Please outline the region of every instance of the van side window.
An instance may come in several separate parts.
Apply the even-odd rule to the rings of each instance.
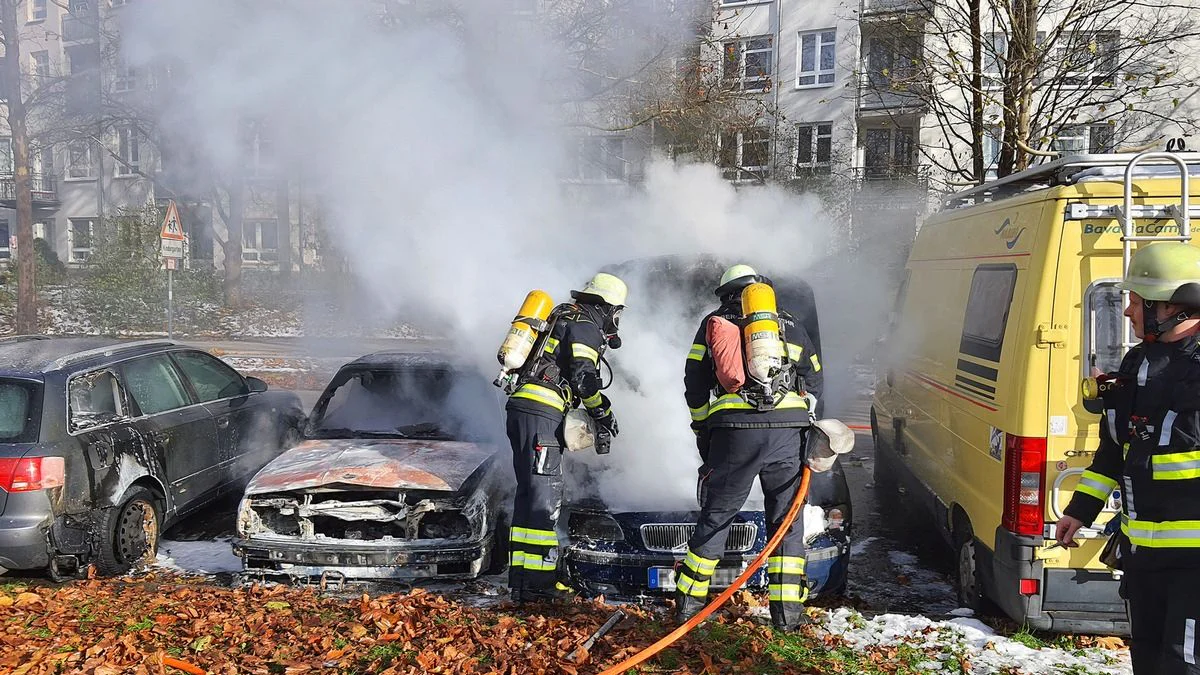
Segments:
[[[101,370],[80,375],[72,378],[69,385],[69,427],[72,432],[110,423],[126,415],[124,393],[115,375],[110,370]]]
[[[1086,300],[1088,342],[1085,346],[1085,365],[1089,375],[1093,367],[1103,372],[1114,372],[1119,368],[1123,355],[1122,345],[1124,320],[1121,291],[1116,287],[1116,280],[1094,283],[1089,290]]]
[[[179,375],[169,357],[161,355],[135,359],[124,364],[121,369],[123,379],[134,401],[143,415],[152,415],[190,405],[191,401]]]
[[[1000,360],[1003,339],[1017,275],[1016,267],[1012,265],[982,265],[977,268],[973,276],[965,313],[960,352],[982,359],[995,362]]]

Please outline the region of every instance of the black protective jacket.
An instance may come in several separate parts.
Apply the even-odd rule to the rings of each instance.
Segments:
[[[1122,510],[1121,569],[1200,568],[1200,341],[1193,337],[1175,343],[1144,343],[1129,350],[1117,372],[1118,386],[1105,394],[1099,448],[1089,469],[1083,474],[1065,513],[1091,525],[1114,489],[1120,489]]]
[[[790,313],[779,312],[779,320],[787,343],[790,357],[795,366],[797,387],[772,411],[760,411],[744,401],[740,396],[723,391],[717,380],[711,353],[706,342],[706,329],[709,318],[719,316],[739,326],[744,325],[740,299],[724,301],[719,308],[705,317],[697,332],[687,358],[684,377],[685,397],[692,416],[693,427],[762,428],[808,426],[810,419],[807,403],[800,396],[799,385],[802,379],[805,390],[820,399],[823,387],[820,358],[812,341],[803,327]]]
[[[599,364],[607,345],[602,329],[603,317],[597,307],[581,303],[556,322],[547,341],[542,358],[529,377],[523,377],[507,404],[507,408],[559,419],[570,409],[582,404],[594,418],[608,413],[609,401],[600,391],[602,385]]]

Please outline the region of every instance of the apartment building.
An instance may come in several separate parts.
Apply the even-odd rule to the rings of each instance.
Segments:
[[[955,168],[970,166],[972,130],[966,120],[963,84],[954,84],[953,66],[972,51],[966,30],[952,30],[958,17],[933,14],[954,11],[950,4],[924,0],[717,0],[712,35],[724,48],[724,74],[733,87],[760,94],[773,110],[755,125],[722,133],[719,161],[727,178],[740,183],[805,181],[822,176],[840,177],[850,199],[851,224],[859,236],[871,236],[880,230],[912,236],[921,215],[936,204],[936,194],[964,185],[964,177]],[[1034,85],[1041,88],[1035,122],[1042,125],[1035,163],[1054,156],[1049,153],[1109,152],[1155,146],[1162,148],[1169,137],[1190,141],[1200,114],[1200,93],[1195,68],[1200,56],[1195,35],[1153,36],[1162,46],[1120,52],[1119,41],[1142,42],[1168,20],[1179,20],[1181,4],[1161,13],[1135,15],[1127,12],[1115,21],[1076,22],[1078,33],[1061,33],[1062,18],[1047,10],[1038,22],[1037,44],[1054,44],[1046,73],[1039,73]],[[1001,77],[1007,58],[1004,32],[985,14],[983,21],[983,86],[989,93],[982,144],[987,177],[995,177],[1002,142]]]
[[[170,69],[139,69],[126,64],[119,48],[122,17],[138,0],[27,0],[18,7],[22,79],[21,87],[29,112],[35,238],[46,240],[61,260],[71,266],[83,266],[94,248],[100,223],[125,213],[151,207],[162,208],[168,199],[176,199],[188,238],[187,265],[222,264],[224,251],[217,243],[226,233],[209,194],[194,194],[180,178],[179,155],[154,138],[149,121],[171,86]],[[278,268],[281,241],[300,242],[301,211],[295,186],[281,180],[272,156],[268,130],[250,126],[242,141],[246,159],[247,193],[242,256],[247,267]],[[10,259],[15,240],[15,197],[11,143],[6,120],[0,116],[0,260]],[[293,237],[281,236],[280,227],[288,227]]]

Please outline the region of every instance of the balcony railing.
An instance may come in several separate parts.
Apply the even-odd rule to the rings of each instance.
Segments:
[[[853,198],[856,209],[910,210],[924,208],[929,197],[930,166],[918,164],[887,164],[855,167],[851,169],[855,193]]]
[[[89,17],[78,17],[68,14],[63,16],[62,21],[62,38],[64,42],[78,42],[96,39],[99,33],[97,21]]]
[[[895,13],[928,12],[930,5],[928,0],[864,0],[862,6],[862,16],[867,17]]]
[[[31,174],[31,184],[32,200],[35,206],[57,205],[58,201],[57,188],[57,182],[54,176],[39,174]],[[16,197],[15,176],[10,173],[0,174],[0,203],[11,203],[15,205]]]

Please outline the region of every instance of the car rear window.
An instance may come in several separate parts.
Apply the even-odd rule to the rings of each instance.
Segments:
[[[28,443],[37,441],[40,422],[40,410],[41,386],[37,383],[29,381],[8,379],[0,379],[0,443]]]

